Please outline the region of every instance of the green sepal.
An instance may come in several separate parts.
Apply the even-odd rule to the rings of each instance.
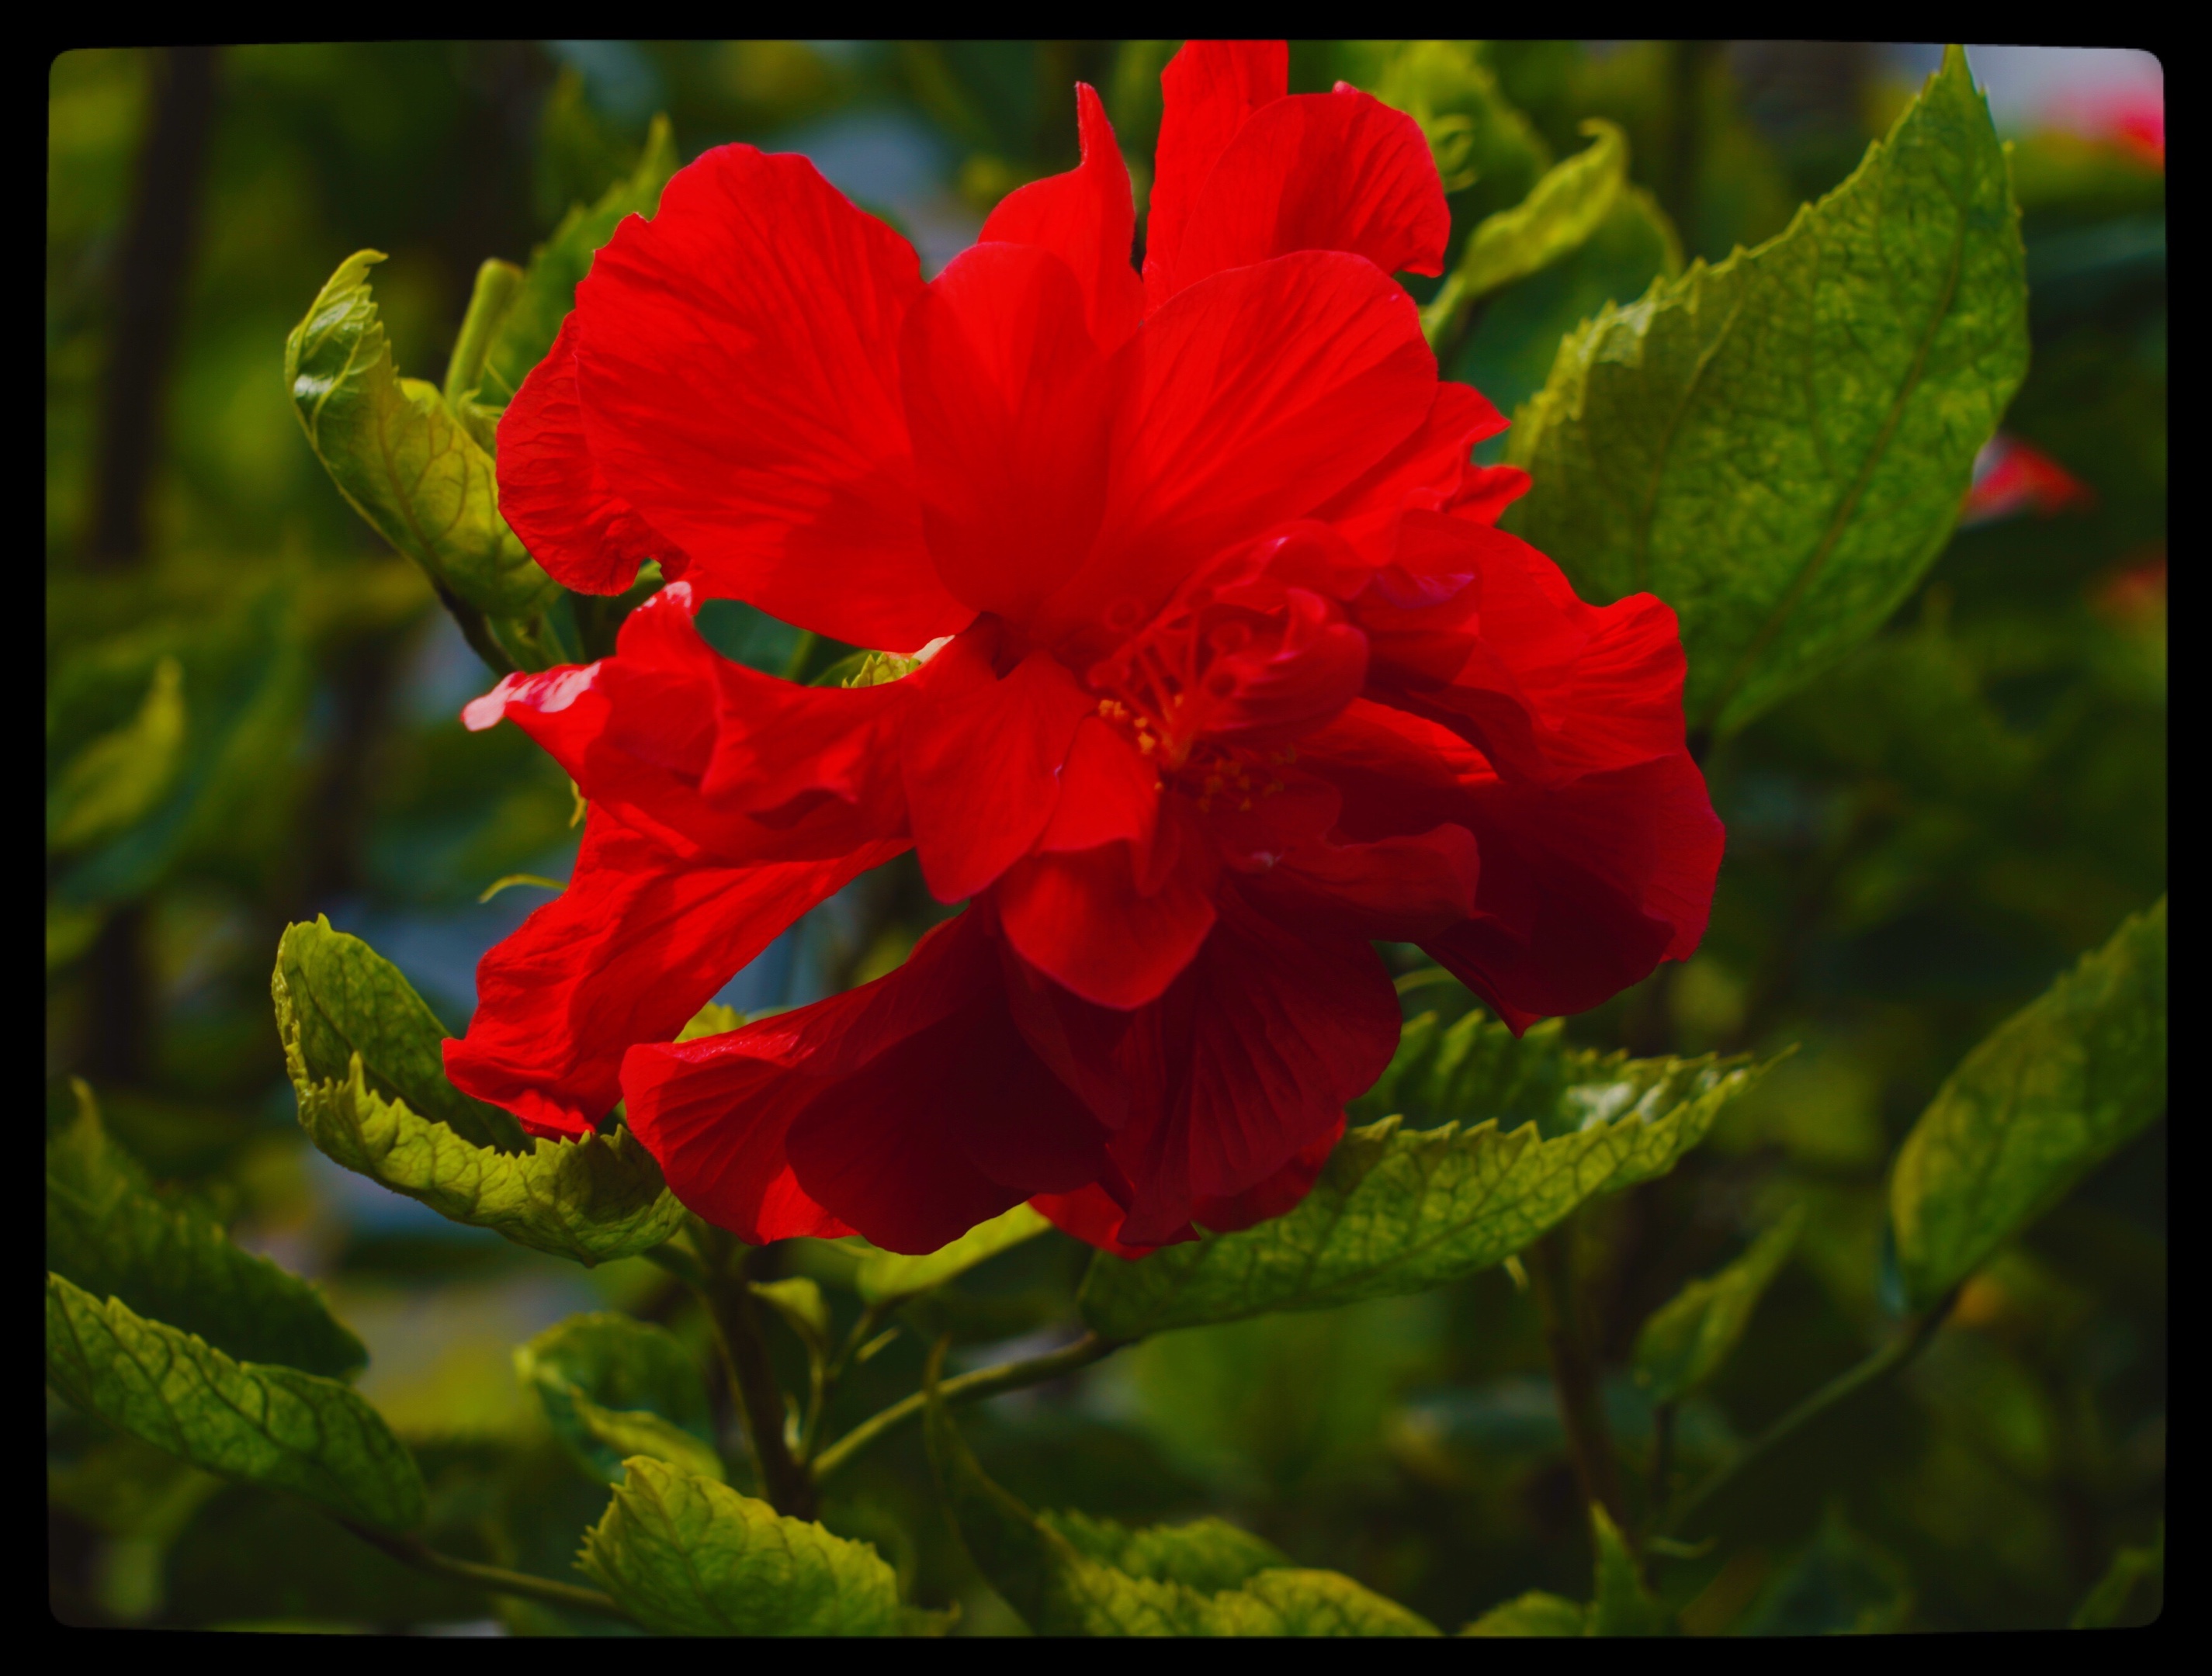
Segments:
[[[937,1627],[927,1614],[911,1613],[899,1604],[896,1575],[871,1545],[839,1538],[816,1524],[779,1515],[768,1504],[664,1460],[629,1459],[604,1518],[586,1533],[580,1564],[641,1624],[658,1634],[714,1636],[884,1636]]]
[[[1046,1231],[1051,1225],[1044,1217],[1024,1203],[980,1224],[934,1253],[914,1257],[873,1250],[861,1260],[854,1275],[854,1284],[861,1297],[870,1303],[882,1303],[932,1289],[1001,1252]]]
[[[558,590],[499,515],[492,457],[434,386],[398,374],[368,279],[369,267],[386,258],[379,251],[362,251],[344,261],[287,339],[283,373],[297,415],[314,452],[349,501],[393,546],[416,562],[440,586],[468,606],[494,619],[530,617],[551,602]]]
[[[2113,936],[1971,1050],[1926,1108],[1899,1150],[1889,1184],[1890,1222],[1906,1302],[1914,1309],[1929,1306],[2065,1193],[2083,1174],[2165,1110],[2167,1090],[2167,901],[2162,896],[2152,908],[2124,921]]]
[[[346,1385],[294,1369],[238,1361],[175,1327],[143,1318],[118,1300],[102,1303],[61,1276],[48,1273],[46,1284],[46,1374],[49,1382],[83,1411],[204,1470],[252,1485],[291,1491],[349,1518],[389,1529],[410,1529],[425,1515],[425,1487],[414,1460],[372,1406]]]
[[[641,158],[629,177],[612,185],[592,205],[573,205],[545,242],[532,252],[488,346],[479,374],[470,385],[471,396],[488,409],[503,409],[552,345],[563,319],[573,307],[576,286],[588,273],[593,257],[629,214],[650,216],[656,211],[663,188],[681,163],[666,117],[654,118]]]
[[[331,1377],[349,1375],[366,1364],[367,1352],[356,1337],[331,1316],[319,1290],[310,1283],[233,1244],[221,1225],[187,1205],[166,1202],[152,1192],[142,1169],[106,1134],[88,1086],[73,1078],[77,1115],[46,1144],[46,1252],[47,1266],[94,1296],[116,1296],[135,1312],[201,1337],[216,1349],[243,1361],[281,1363]]]
[[[1358,1636],[1434,1636],[1435,1628],[1416,1614],[1337,1573],[1296,1568],[1270,1545],[1214,1518],[1177,1527],[1136,1531],[1073,1514],[1036,1514],[982,1473],[937,1393],[942,1345],[929,1363],[926,1432],[933,1469],[957,1529],[980,1570],[1018,1615],[1039,1635]]]
[[[1603,602],[1648,589],[1674,608],[1689,659],[1686,706],[1692,729],[1735,729],[1839,659],[1877,629],[1916,583],[1950,536],[1973,465],[2027,369],[2025,260],[2002,149],[1960,50],[1954,46],[1920,96],[1850,178],[1766,244],[1658,285],[1634,305],[1610,308],[1561,344],[1549,381],[1512,430],[1510,458],[1533,472],[1534,488],[1507,517],[1510,526],[1557,560],[1585,598]]]
[[[294,923],[281,938],[271,987],[282,1032],[297,1038],[301,1065],[295,1079],[331,1083],[346,1078],[353,1055],[360,1054],[369,1086],[386,1098],[404,1102],[417,1113],[449,1127],[471,1143],[515,1153],[529,1146],[516,1120],[506,1111],[463,1094],[445,1078],[441,1044],[451,1034],[395,967],[358,938],[336,931],[323,914],[312,924]]]
[[[1804,1223],[1802,1207],[1795,1205],[1772,1227],[1765,1231],[1741,1256],[1713,1276],[1694,1280],[1647,1319],[1638,1334],[1633,1357],[1634,1377],[1656,1404],[1674,1404],[1703,1386],[1717,1372],[1742,1336],[1761,1296],[1785,1263]]]
[[[1566,1054],[1547,1108],[1535,1120],[1503,1129],[1498,1119],[1413,1131],[1395,1116],[1348,1131],[1305,1200],[1287,1214],[1250,1229],[1169,1247],[1136,1262],[1103,1254],[1093,1260],[1079,1300],[1087,1323],[1103,1336],[1122,1339],[1279,1310],[1325,1309],[1364,1298],[1419,1291],[1498,1262],[1524,1248],[1587,1199],[1662,1174],[1703,1137],[1723,1107],[1750,1087],[1762,1069],[1741,1059],[1626,1060],[1622,1055]],[[1477,1102],[1462,1110],[1496,1109]]]
[[[702,1376],[692,1354],[665,1329],[615,1313],[598,1313],[570,1317],[515,1349],[517,1378],[537,1395],[564,1448],[587,1471],[612,1485],[622,1478],[622,1462],[633,1456],[650,1456],[721,1482],[726,1474],[715,1449],[710,1404]]]
[[[339,1164],[426,1205],[453,1221],[489,1228],[519,1244],[591,1265],[650,1250],[681,1230],[685,1214],[649,1153],[626,1129],[568,1140],[537,1139],[526,1151],[501,1151],[473,1141],[450,1122],[421,1115],[404,1096],[394,1097],[372,1082],[357,1038],[384,1055],[386,1088],[412,1090],[439,1110],[456,1111],[464,1098],[430,1070],[421,1052],[444,1034],[402,978],[362,944],[319,922],[289,928],[272,981],[277,1021],[302,1126],[318,1148]]]

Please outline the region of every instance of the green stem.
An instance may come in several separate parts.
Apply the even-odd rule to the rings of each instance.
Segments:
[[[1553,1230],[1527,1249],[1527,1266],[1539,1310],[1568,1449],[1586,1503],[1601,1505],[1619,1529],[1629,1530],[1613,1448],[1603,1412],[1595,1365],[1577,1310],[1569,1228],[1564,1225]]]
[[[341,1518],[336,1521],[363,1541],[414,1569],[491,1591],[630,1622],[636,1621],[610,1596],[600,1591],[459,1558],[436,1552],[414,1536],[384,1532]]]
[[[1105,1339],[1094,1333],[1054,1352],[960,1375],[937,1387],[939,1396],[947,1403],[968,1402],[1050,1381],[1098,1361],[1130,1341]],[[921,1415],[926,1406],[926,1394],[916,1393],[877,1412],[821,1453],[812,1464],[815,1480],[820,1483],[865,1448],[905,1422]]]
[[[1947,1316],[1956,1295],[1956,1289],[1892,1340],[1808,1396],[1765,1429],[1681,1500],[1659,1527],[1660,1533],[1670,1536],[1680,1531],[1747,1470],[1816,1418],[1911,1362],[1926,1345]]]
[[[757,1309],[733,1242],[716,1241],[707,1254],[708,1284],[702,1290],[759,1470],[763,1493],[778,1512],[805,1520],[814,1517],[816,1500],[811,1476],[793,1455],[785,1435],[782,1394],[776,1381]]]

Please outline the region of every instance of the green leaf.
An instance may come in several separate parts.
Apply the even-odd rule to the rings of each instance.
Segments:
[[[685,1025],[677,1038],[678,1042],[684,1042],[737,1029],[747,1022],[745,1015],[726,1005],[709,1001]]]
[[[1404,43],[1373,80],[1372,92],[1378,100],[1410,115],[1424,131],[1446,191],[1453,196],[1455,223],[1522,202],[1552,161],[1549,148],[1524,116],[1505,98],[1492,75],[1463,42],[1424,39]]]
[[[191,1333],[142,1318],[118,1300],[103,1303],[62,1277],[49,1273],[46,1284],[46,1368],[48,1381],[82,1410],[205,1470],[253,1485],[292,1491],[349,1517],[392,1529],[409,1529],[424,1516],[424,1488],[415,1462],[374,1408],[347,1386],[292,1369],[234,1360]]]
[[[857,1267],[853,1283],[863,1299],[874,1304],[934,1288],[1000,1252],[1046,1231],[1052,1224],[1025,1203],[976,1226],[939,1251],[917,1257],[874,1251]]]
[[[2145,1624],[2155,1621],[2162,1606],[2165,1527],[2161,1519],[2151,1545],[2119,1549],[2108,1570],[2083,1599],[2069,1622],[2070,1629],[2096,1629]]]
[[[1582,1637],[1586,1631],[1589,1610],[1583,1604],[1540,1591],[1532,1591],[1492,1608],[1460,1631],[1462,1637]]]
[[[1658,278],[1674,279],[1682,270],[1682,252],[1674,228],[1650,193],[1632,184],[1623,188],[1587,241],[1547,267],[1494,297],[1484,307],[1453,361],[1449,377],[1474,385],[1504,412],[1510,413],[1544,386],[1563,338],[1611,304],[1633,301]]]
[[[2027,369],[2023,256],[2003,153],[1960,52],[1954,47],[1918,99],[1850,178],[1768,243],[1658,287],[1632,307],[1609,308],[1561,346],[1548,386],[1520,416],[1510,457],[1535,480],[1508,522],[1561,564],[1584,597],[1602,602],[1648,588],[1676,610],[1690,662],[1686,701],[1692,728],[1735,728],[1864,641],[1892,613],[1945,543],[1970,481],[1972,465]]]
[[[1699,1388],[1716,1374],[1739,1342],[1763,1293],[1787,1260],[1804,1222],[1802,1206],[1793,1205],[1782,1219],[1759,1236],[1743,1255],[1714,1276],[1692,1281],[1647,1320],[1639,1333],[1634,1353],[1634,1377],[1657,1404],[1674,1404]]]
[[[1506,1129],[1496,1120],[1410,1131],[1394,1117],[1348,1131],[1305,1200],[1286,1215],[1249,1230],[1170,1247],[1137,1262],[1103,1255],[1092,1261],[1079,1300],[1086,1321],[1102,1335],[1120,1339],[1279,1310],[1325,1309],[1363,1298],[1421,1290],[1492,1265],[1523,1248],[1586,1199],[1664,1173],[1704,1135],[1722,1107],[1751,1086],[1759,1071],[1743,1060],[1628,1060],[1623,1056],[1563,1052],[1550,1104],[1535,1120]],[[1492,1109],[1478,1077],[1464,1075],[1453,1085],[1466,1116]]]
[[[1627,149],[1625,134],[1613,124],[1593,118],[1582,126],[1594,143],[1583,151],[1551,168],[1520,204],[1490,216],[1477,224],[1435,300],[1423,311],[1423,325],[1432,343],[1441,341],[1474,301],[1540,270],[1578,248],[1599,230],[1626,182]]]
[[[301,1066],[295,1080],[337,1082],[346,1078],[353,1055],[360,1054],[369,1087],[387,1099],[401,1101],[473,1144],[520,1153],[528,1145],[514,1117],[502,1109],[464,1095],[447,1081],[443,1071],[442,1042],[451,1035],[397,969],[358,938],[334,931],[325,915],[313,924],[289,925],[281,939],[271,987],[282,1034],[297,1041]]]
[[[984,1474],[937,1396],[936,1375],[941,1357],[932,1357],[928,1378],[927,1443],[934,1472],[957,1527],[980,1570],[1012,1608],[1040,1635],[1353,1636],[1434,1636],[1436,1629],[1417,1615],[1340,1574],[1293,1568],[1270,1545],[1216,1519],[1177,1527],[1135,1531],[1075,1514],[1036,1514]]]
[[[1592,1505],[1591,1516],[1596,1553],[1595,1589],[1584,1634],[1593,1636],[1658,1636],[1675,1633],[1674,1615],[1644,1584],[1635,1560],[1620,1533],[1601,1506]]]
[[[1937,1093],[1899,1150],[1890,1187],[1890,1210],[1899,1268],[1911,1306],[1925,1309],[1966,1276],[2001,1244],[2057,1201],[2087,1170],[2160,1115],[2166,1102],[2166,902],[2163,896],[2151,908],[2124,921],[2111,938],[1975,1047]]]
[[[496,454],[496,423],[505,402],[487,408],[476,398],[494,340],[513,306],[524,279],[523,270],[499,258],[488,258],[479,266],[466,315],[450,355],[442,392],[448,407],[486,453]]]
[[[587,1470],[611,1484],[620,1479],[623,1460],[640,1454],[674,1464],[720,1482],[726,1474],[713,1444],[714,1429],[708,1393],[696,1359],[679,1340],[664,1329],[616,1313],[595,1313],[571,1317],[541,1333],[514,1352],[517,1376],[537,1394],[562,1446]]]
[[[80,849],[124,831],[152,811],[175,781],[187,732],[180,663],[172,655],[159,659],[143,703],[131,722],[96,738],[71,759],[46,799],[46,833],[49,850],[60,854]]]
[[[298,416],[315,452],[349,502],[394,547],[412,558],[451,595],[492,617],[526,617],[550,603],[558,591],[499,515],[492,458],[431,385],[398,375],[366,275],[383,253],[363,250],[343,264],[287,339],[284,372]]]
[[[1730,1634],[1750,1637],[1893,1633],[1904,1628],[1913,1601],[1908,1577],[1899,1561],[1850,1527],[1837,1508],[1831,1505],[1807,1549],[1762,1589],[1755,1601],[1730,1628]]]
[[[900,1633],[908,1626],[898,1600],[896,1575],[871,1545],[836,1537],[818,1525],[778,1515],[767,1504],[676,1466],[641,1457],[629,1460],[605,1517],[586,1534],[580,1564],[639,1623],[660,1634],[726,1636],[794,1635],[878,1636]]]
[[[368,1087],[357,1055],[343,1082],[311,1083],[293,1072],[301,1122],[318,1148],[339,1164],[419,1201],[453,1221],[485,1227],[519,1244],[591,1266],[650,1250],[681,1230],[685,1212],[666,1187],[658,1164],[627,1130],[570,1140],[538,1139],[530,1153],[513,1154],[481,1147]]]
[[[622,220],[634,213],[649,217],[656,211],[662,190],[680,164],[666,117],[655,117],[640,162],[627,179],[616,182],[591,206],[572,206],[547,241],[536,249],[492,339],[479,378],[471,380],[470,391],[486,405],[502,409],[550,349],[564,318],[573,307],[575,287],[588,272],[594,253],[607,242]]]
[[[106,1135],[88,1086],[72,1078],[77,1106],[76,1119],[46,1143],[46,1248],[47,1266],[94,1296],[117,1296],[136,1312],[202,1337],[212,1345],[241,1360],[283,1363],[328,1376],[349,1375],[366,1363],[367,1353],[356,1337],[332,1318],[315,1286],[232,1244],[221,1226],[188,1206],[166,1203],[154,1194],[138,1165]]]

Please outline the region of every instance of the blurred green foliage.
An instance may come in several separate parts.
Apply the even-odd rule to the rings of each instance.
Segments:
[[[564,1579],[589,1527],[611,1577],[638,1535],[608,1525],[609,1430],[639,1415],[736,1450],[732,1400],[700,1311],[671,1274],[635,1258],[585,1271],[364,1187],[324,1163],[295,1123],[267,975],[283,926],[321,914],[373,941],[445,1019],[466,1017],[471,960],[528,910],[526,889],[477,902],[504,874],[564,872],[574,802],[562,776],[516,729],[466,735],[457,708],[489,683],[416,570],[354,515],[301,439],[283,373],[285,334],[349,252],[382,249],[375,299],[398,367],[441,367],[486,258],[523,263],[569,213],[637,172],[663,112],[685,157],[732,138],[803,150],[941,263],[1005,190],[1075,161],[1070,82],[1103,89],[1144,199],[1168,42],[392,43],[222,49],[185,260],[128,264],[167,67],[157,52],[73,51],[50,70],[46,266],[46,1121],[50,1145],[82,1141],[70,1074],[89,1081],[137,1216],[307,1274],[372,1354],[359,1386],[415,1454],[427,1494],[422,1537],[454,1556]],[[1565,1229],[1608,1418],[1639,1504],[1655,1465],[1685,1485],[1882,1338],[1899,1282],[1884,1240],[1889,1160],[1966,1052],[2165,889],[2166,367],[2163,173],[2124,144],[2036,131],[2011,149],[2030,286],[2031,368],[2002,422],[2093,491],[2072,509],[1962,527],[1883,632],[1711,750],[1705,765],[1730,840],[1711,931],[1697,956],[1564,1028],[1574,1045],[1648,1055],[1795,1052],[1668,1175],[1589,1205]],[[2166,1364],[2164,1117],[1975,1272],[1920,1360],[1792,1438],[1712,1504],[1702,1546],[1646,1557],[1658,1599],[1693,1634],[2145,1622],[2162,1576]],[[1421,1294],[1169,1333],[1071,1378],[960,1412],[975,1470],[1023,1504],[1147,1527],[1215,1515],[1441,1625],[1574,1626],[1653,1611],[1592,1533],[1565,1453],[1536,1299],[1509,1266]],[[1607,302],[1780,232],[1796,205],[1842,181],[1911,91],[1873,48],[1760,43],[1438,43],[1411,66],[1386,42],[1295,43],[1295,88],[1397,74],[1448,174],[1459,261],[1476,224],[1514,206],[1602,119],[1626,137],[1628,173],[1585,242],[1468,307],[1446,364],[1512,412],[1542,386],[1560,339]],[[515,1632],[605,1632],[606,1621],[405,1568],[295,1501],[214,1478],[49,1399],[50,1601],[70,1623],[387,1628],[488,1621]],[[1009,1242],[927,1296],[889,1309],[835,1397],[841,1428],[917,1389],[927,1339],[950,1333],[955,1369],[996,1362],[1073,1315],[1086,1253],[1056,1233]],[[876,1545],[905,1600],[961,1610],[958,1634],[1015,1627],[944,1518],[918,1430],[856,1458],[824,1495],[829,1531]],[[765,957],[747,1006],[797,999],[887,969],[930,918],[916,878],[897,867],[855,888]],[[708,1402],[599,1390],[538,1337],[564,1318],[612,1309],[648,1323],[708,1372]],[[1644,1324],[1669,1301],[1686,1335],[1723,1292],[1736,1347],[1662,1414],[1632,1375]],[[805,674],[842,654],[742,614],[710,631],[732,656]],[[822,1281],[836,1340],[860,1316],[849,1253],[805,1242],[773,1260]],[[159,440],[142,491],[114,464],[117,415],[137,402]],[[1472,1005],[1454,986],[1408,985],[1407,1007],[1439,1040]],[[125,322],[167,308],[173,349],[118,371]],[[786,1390],[808,1389],[808,1347],[779,1324],[769,1341]],[[94,533],[135,492],[136,548],[94,551]]]

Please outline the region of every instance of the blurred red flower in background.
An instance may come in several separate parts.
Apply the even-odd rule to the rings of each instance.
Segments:
[[[1672,611],[1647,595],[1589,607],[1546,557],[1492,524],[1526,479],[1468,459],[1504,422],[1472,388],[1442,381],[1396,271],[1439,272],[1449,216],[1419,126],[1355,89],[1288,97],[1282,44],[1198,44],[1170,64],[1141,277],[1128,177],[1097,94],[1078,89],[1082,165],[1007,197],[969,249],[927,285],[905,241],[836,194],[806,161],[730,145],[702,155],[602,251],[555,346],[501,424],[501,505],[535,556],[572,588],[618,592],[649,556],[678,579],[630,616],[611,659],[506,681],[468,712],[472,727],[512,718],[561,761],[591,805],[572,884],[483,960],[470,1030],[446,1049],[453,1081],[547,1134],[584,1133],[617,1099],[687,1205],[749,1240],[857,1231],[889,1249],[925,1252],[1025,1199],[1085,1239],[1128,1252],[1276,1215],[1298,1200],[1398,1039],[1400,1008],[1372,938],[1418,943],[1514,1023],[1590,1007],[1698,942],[1723,838],[1682,735],[1680,648]],[[876,983],[721,1035],[670,1045],[697,1008],[804,910],[909,845],[937,898],[969,905]],[[904,678],[853,688],[800,688],[723,659],[691,621],[707,596],[736,597],[831,639],[921,656]]]

